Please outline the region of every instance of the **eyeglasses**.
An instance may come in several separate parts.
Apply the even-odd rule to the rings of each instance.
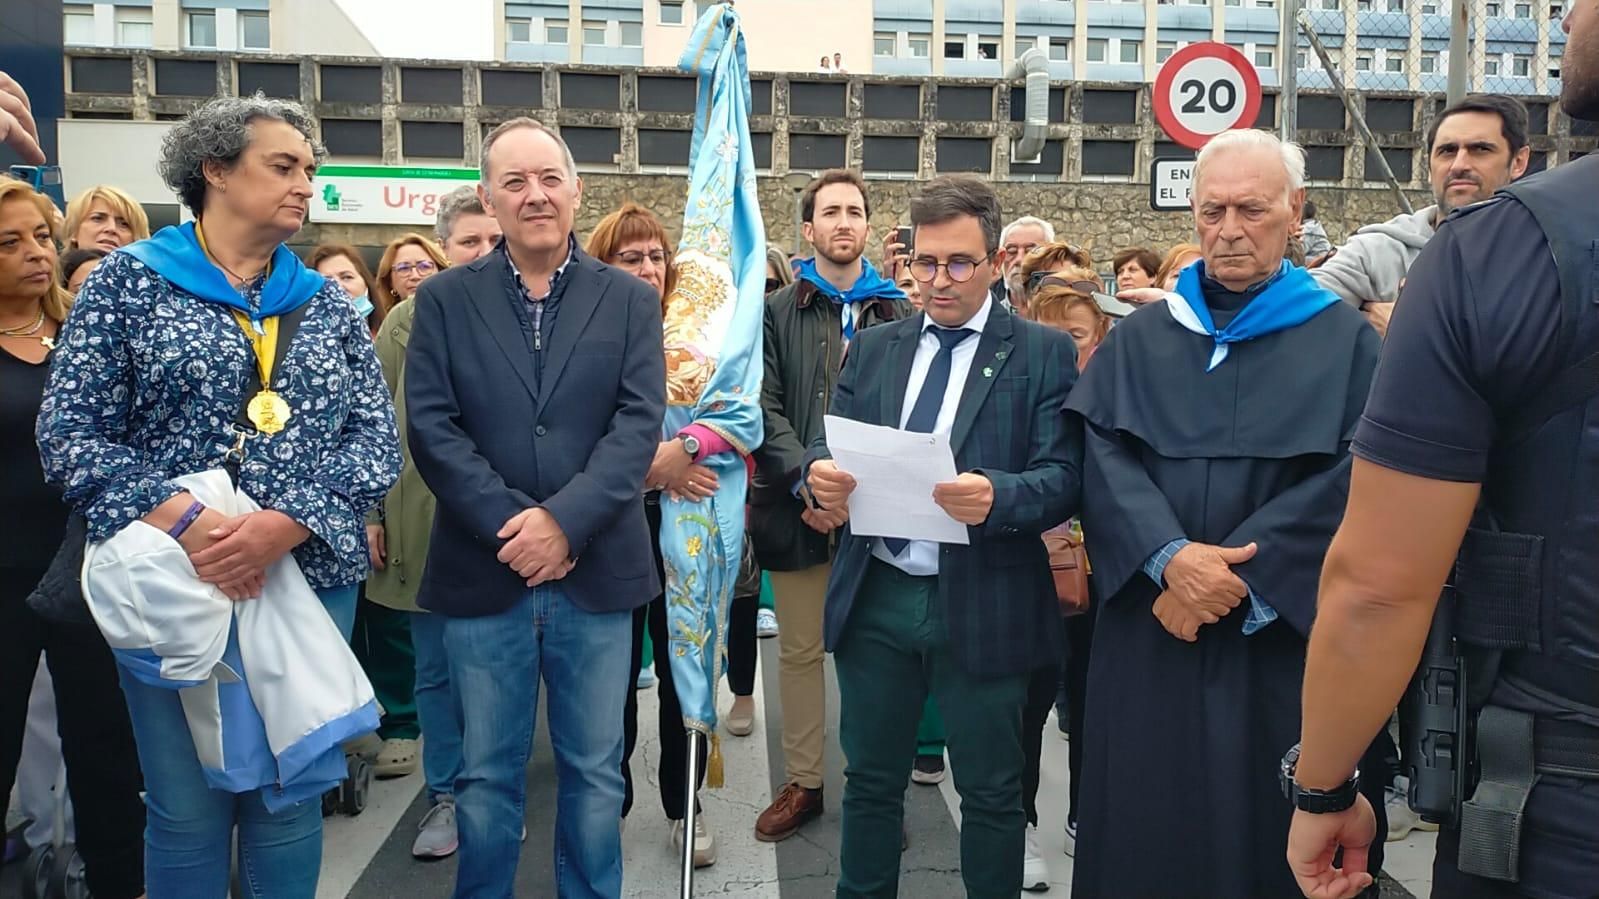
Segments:
[[[1035,293],[1045,287],[1062,287],[1084,295],[1090,295],[1101,291],[1100,285],[1092,281],[1084,280],[1069,280],[1042,272],[1035,272],[1027,279],[1027,290],[1029,294]]]
[[[414,273],[425,276],[437,271],[437,266],[432,261],[421,261],[413,263],[406,262],[398,263],[392,266],[392,272],[402,276],[408,276]]]
[[[667,257],[664,250],[655,250],[647,253],[640,251],[631,251],[618,254],[615,258],[620,264],[630,267],[640,266],[646,258],[658,267],[664,266]]]
[[[917,258],[910,262],[908,268],[913,278],[920,283],[929,283],[935,280],[939,270],[943,269],[953,283],[965,283],[973,278],[981,262],[987,260],[974,260],[963,258],[955,258],[943,263],[927,258]]]

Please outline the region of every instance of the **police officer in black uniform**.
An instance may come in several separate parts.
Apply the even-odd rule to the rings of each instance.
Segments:
[[[1445,583],[1452,585],[1439,627],[1452,628],[1466,683],[1463,735],[1456,747],[1445,737],[1428,746],[1429,761],[1448,766],[1464,760],[1459,801],[1439,835],[1433,880],[1435,897],[1599,898],[1599,155],[1592,155],[1512,184],[1491,200],[1458,211],[1442,226],[1411,268],[1353,450],[1355,459],[1346,517],[1326,559],[1304,681],[1302,744],[1284,760],[1283,780],[1297,807],[1289,839],[1289,860],[1307,897],[1350,897],[1370,885],[1365,856],[1377,835],[1370,806],[1350,788],[1363,750],[1395,706],[1417,666]],[[1599,0],[1577,0],[1567,16],[1562,109],[1573,118],[1599,121]]]

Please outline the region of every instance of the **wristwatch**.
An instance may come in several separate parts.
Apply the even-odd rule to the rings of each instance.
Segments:
[[[680,439],[686,452],[693,458],[697,458],[701,449],[701,443],[696,437],[690,434],[681,434],[678,439]]]
[[[1297,809],[1313,814],[1328,814],[1342,812],[1354,805],[1359,791],[1359,773],[1358,769],[1340,786],[1332,790],[1316,790],[1300,786],[1295,779],[1300,753],[1300,744],[1296,743],[1282,758],[1279,776],[1284,796],[1291,801]]]

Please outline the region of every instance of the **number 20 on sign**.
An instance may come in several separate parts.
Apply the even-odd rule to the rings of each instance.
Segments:
[[[1188,45],[1174,53],[1160,68],[1154,85],[1153,102],[1157,122],[1175,143],[1197,150],[1215,136],[1228,130],[1253,127],[1262,101],[1260,82],[1253,64],[1239,51],[1227,45],[1214,42],[1201,42]]]

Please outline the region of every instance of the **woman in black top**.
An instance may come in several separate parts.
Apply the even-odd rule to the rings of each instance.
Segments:
[[[68,515],[59,491],[45,483],[35,439],[35,427],[57,332],[71,302],[59,279],[51,202],[22,182],[0,179],[0,533],[7,535],[0,543],[0,816],[15,779],[33,679],[43,651],[53,680],[69,790],[76,813],[77,845],[84,860],[89,890],[100,899],[130,899],[144,894],[143,857],[144,809],[136,748],[112,656],[95,627],[54,624],[34,613],[25,602],[61,545]]]

